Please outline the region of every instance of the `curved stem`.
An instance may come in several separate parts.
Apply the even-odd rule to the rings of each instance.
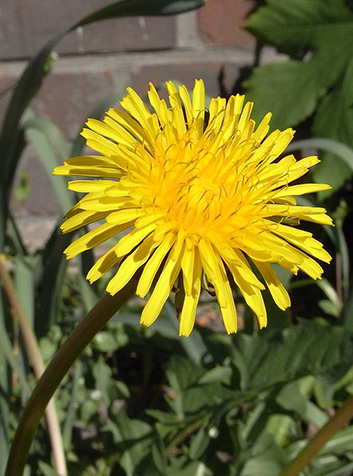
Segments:
[[[347,424],[353,417],[353,396],[351,396],[339,410],[335,414],[319,431],[308,443],[303,449],[282,472],[280,476],[299,476],[300,471],[304,469],[322,448],[336,432]]]
[[[0,277],[13,313],[14,318],[17,318],[28,356],[33,368],[36,379],[39,380],[45,369],[45,366],[39,348],[37,340],[28,322],[26,314],[22,306],[13,282],[6,268],[6,260],[4,256],[0,254]],[[63,443],[60,426],[54,401],[49,402],[45,412],[49,437],[52,449],[55,469],[59,476],[67,476],[67,468]]]
[[[136,280],[131,280],[121,291],[114,296],[107,294],[101,299],[77,326],[57,352],[41,377],[31,396],[23,413],[12,444],[5,474],[5,476],[22,476],[32,441],[40,421],[47,405],[62,380],[74,362],[99,331],[115,313],[134,293],[136,289]]]

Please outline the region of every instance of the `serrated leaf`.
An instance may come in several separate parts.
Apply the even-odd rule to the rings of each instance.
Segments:
[[[107,420],[105,427],[105,429],[111,431],[121,453],[120,459],[119,463],[125,471],[127,476],[134,476],[136,467],[145,456],[150,453],[153,441],[152,436],[153,436],[152,429],[148,424],[140,420],[128,418],[124,406],[119,412],[115,421]]]
[[[242,375],[241,386],[244,391],[269,387],[280,382],[290,381],[305,375],[325,376],[328,378],[341,377],[343,372],[349,370],[353,357],[353,335],[342,328],[323,324],[317,321],[313,322],[302,321],[299,325],[289,327],[280,332],[271,330],[251,335],[239,334],[233,338],[234,344],[233,360]]]
[[[334,48],[335,44],[343,47],[346,43],[350,44],[350,37],[353,27],[353,11],[347,7],[345,0],[327,0],[323,1],[311,0],[293,0],[287,3],[280,0],[266,0],[266,4],[250,17],[246,24],[246,28],[257,36],[263,41],[274,45],[282,52],[292,54],[302,55],[313,48],[317,50]]]
[[[301,122],[313,113],[318,103],[319,98],[323,95],[326,90],[332,83],[331,79],[324,74],[320,74],[320,63],[304,63],[292,60],[284,63],[276,63],[255,68],[250,78],[243,83],[246,91],[246,98],[254,102],[254,117],[256,121],[260,121],[262,117],[270,111],[274,114],[271,123],[271,127],[275,129],[278,128],[282,129],[296,125]]]
[[[353,147],[353,61],[351,61],[338,87],[325,97],[321,103],[317,111],[313,127],[313,135],[320,137],[326,137],[336,139]],[[330,183],[334,190],[339,189],[352,174],[352,170],[347,164],[340,162],[338,165],[333,154],[324,153],[319,156],[322,160],[321,166],[315,169],[313,174],[315,181],[325,183]]]
[[[278,50],[293,57],[290,61],[258,67],[244,84],[249,99],[254,100],[256,117],[259,118],[269,111],[274,113],[272,126],[282,128],[295,126],[313,114],[317,108],[314,127],[314,134],[320,137],[328,137],[340,140],[353,146],[352,106],[353,102],[352,86],[353,22],[353,11],[347,5],[346,0],[293,0],[287,3],[280,0],[266,0],[266,4],[249,18],[246,28],[253,33],[263,42],[276,46]],[[337,190],[352,174],[343,163],[338,170],[335,162],[323,154],[323,163],[315,172],[315,179],[320,182],[328,182]]]

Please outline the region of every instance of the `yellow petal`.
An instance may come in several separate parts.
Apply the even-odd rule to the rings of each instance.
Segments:
[[[143,271],[138,284],[136,294],[143,298],[147,294],[158,271],[164,258],[165,258],[174,242],[176,241],[176,235],[173,233],[168,233],[163,240],[152,256],[148,261]]]
[[[158,316],[162,308],[170,293],[176,279],[180,271],[182,255],[184,247],[184,242],[180,240],[176,242],[172,250],[175,257],[175,259],[171,259],[170,254],[168,257],[162,272],[157,282],[154,290],[143,310],[141,316],[140,323],[148,326],[152,324]]]
[[[193,248],[193,260],[192,258],[193,265],[190,269],[190,260],[185,268],[185,261],[184,263],[183,274],[184,288],[189,287],[189,282],[191,279],[190,293],[186,292],[180,318],[179,335],[188,337],[190,334],[194,326],[196,310],[199,298],[201,287],[201,275],[202,269],[200,256],[197,248]],[[191,274],[192,278],[189,278]],[[183,268],[183,261],[182,266]]]
[[[67,233],[97,221],[104,217],[105,213],[92,211],[82,211],[67,219],[60,227],[63,233]]]
[[[66,248],[64,252],[68,260],[82,252],[97,246],[106,241],[110,238],[124,229],[130,225],[126,224],[118,226],[106,223],[94,229],[77,239]]]
[[[134,275],[139,268],[147,261],[150,256],[152,252],[159,244],[154,241],[153,237],[149,236],[146,240],[142,242],[140,246],[124,260],[120,266],[118,271],[114,277],[110,280],[106,289],[111,295],[115,295],[119,291],[127,284]]]
[[[291,301],[288,293],[281,282],[279,280],[276,274],[271,265],[267,263],[263,263],[254,261],[255,265],[259,270],[264,279],[269,290],[276,304],[279,308],[283,310],[287,309],[291,305]]]

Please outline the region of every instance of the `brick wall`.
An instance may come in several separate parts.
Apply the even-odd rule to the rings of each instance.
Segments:
[[[46,79],[43,87],[31,106],[35,112],[54,121],[70,140],[76,135],[84,120],[97,102],[112,93],[122,94],[127,86],[132,86],[141,94],[145,94],[149,81],[159,84],[169,79],[179,80],[191,88],[195,78],[204,78],[207,92],[211,96],[231,91],[239,76],[239,72],[242,67],[253,64],[255,41],[253,37],[242,29],[246,17],[256,4],[256,0],[208,0],[207,4],[200,10],[172,17],[148,18],[143,17],[111,20],[80,28],[66,36],[56,49],[60,59],[54,62],[52,72]],[[83,16],[108,4],[110,0],[53,0],[44,2],[40,0],[10,0],[0,7],[0,123],[9,99],[13,85],[25,66],[27,60],[54,35]],[[27,173],[32,191],[22,204],[12,203],[18,222],[30,244],[36,247],[43,241],[45,227],[49,230],[60,214],[50,181],[42,170],[33,150],[28,147],[19,168]]]

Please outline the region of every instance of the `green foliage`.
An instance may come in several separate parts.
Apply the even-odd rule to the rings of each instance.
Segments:
[[[273,127],[294,127],[314,114],[312,134],[317,137],[323,137],[335,139],[353,147],[353,118],[352,114],[353,97],[352,80],[353,66],[352,59],[353,11],[346,0],[294,0],[290,2],[284,2],[280,0],[266,0],[266,5],[253,14],[247,22],[247,29],[256,35],[262,42],[274,45],[280,52],[290,55],[290,60],[263,66],[256,68],[250,78],[245,84],[247,95],[256,103],[256,112],[258,117],[269,111],[273,112]],[[338,168],[331,154],[324,154],[322,165],[315,172],[315,180],[319,182],[329,182],[336,191],[353,172],[342,162]]]

